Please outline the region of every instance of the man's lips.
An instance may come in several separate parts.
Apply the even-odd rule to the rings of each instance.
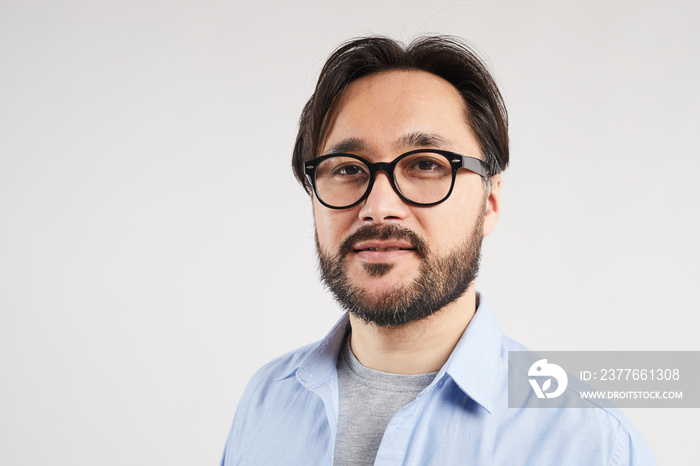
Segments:
[[[344,240],[338,250],[338,257],[342,259],[350,254],[356,257],[361,257],[365,255],[373,255],[386,254],[388,259],[391,254],[397,255],[402,254],[413,254],[422,259],[426,258],[428,250],[425,241],[418,235],[409,229],[396,225],[379,226],[375,225],[366,225],[361,227]]]
[[[411,244],[406,242],[396,241],[365,241],[357,243],[353,246],[353,250],[362,261],[369,263],[384,263],[398,259],[398,258],[414,252],[416,248]]]
[[[403,250],[415,250],[415,247],[411,243],[400,241],[364,241],[356,243],[353,247],[354,252],[367,251],[375,251],[379,252]]]

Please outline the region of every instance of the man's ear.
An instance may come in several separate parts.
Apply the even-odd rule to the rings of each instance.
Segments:
[[[490,234],[494,229],[499,217],[501,208],[500,189],[502,178],[501,174],[499,173],[491,177],[488,187],[489,191],[485,203],[484,216],[483,235],[485,236]]]

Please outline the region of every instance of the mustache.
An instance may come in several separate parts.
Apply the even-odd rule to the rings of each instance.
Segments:
[[[345,239],[339,248],[338,257],[342,259],[353,250],[353,245],[361,241],[374,240],[396,240],[409,242],[413,247],[417,255],[421,258],[427,258],[428,250],[427,242],[417,234],[410,229],[396,225],[387,225],[383,226],[371,225],[366,225],[361,227]]]

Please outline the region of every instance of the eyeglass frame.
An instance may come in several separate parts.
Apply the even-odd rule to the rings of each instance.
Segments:
[[[457,173],[460,168],[464,168],[486,179],[490,177],[490,166],[482,160],[475,157],[465,156],[454,152],[437,149],[415,149],[400,155],[390,162],[380,162],[372,163],[360,156],[348,153],[330,153],[304,162],[304,171],[313,188],[315,194],[320,203],[326,207],[338,210],[347,209],[357,206],[367,198],[373,187],[378,171],[385,171],[392,187],[399,197],[404,201],[415,206],[428,207],[440,204],[449,198],[454,188]],[[405,197],[397,185],[394,175],[394,170],[400,160],[418,153],[433,153],[441,155],[447,158],[452,168],[452,179],[449,191],[441,200],[430,203],[421,203],[413,201]],[[318,193],[316,182],[316,170],[320,162],[333,157],[348,157],[358,160],[366,165],[369,170],[369,179],[367,189],[357,201],[349,205],[341,207],[334,206],[325,202]]]

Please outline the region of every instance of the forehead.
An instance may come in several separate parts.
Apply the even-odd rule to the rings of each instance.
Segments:
[[[430,73],[413,70],[378,73],[361,78],[351,83],[342,94],[329,122],[322,153],[328,153],[327,149],[352,139],[369,152],[376,150],[385,151],[390,145],[401,146],[415,145],[417,139],[409,135],[421,134],[433,136],[432,141],[441,141],[441,148],[474,152],[475,140],[467,121],[465,103],[457,89],[444,79]]]

